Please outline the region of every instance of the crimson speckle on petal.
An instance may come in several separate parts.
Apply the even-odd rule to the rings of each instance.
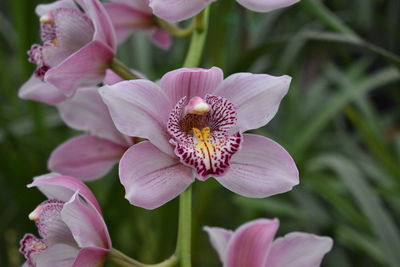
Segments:
[[[175,106],[170,115],[167,125],[169,133],[174,137],[169,142],[175,146],[175,153],[180,159],[182,163],[195,169],[199,179],[205,180],[211,176],[222,176],[230,166],[230,158],[240,149],[240,145],[242,141],[242,135],[238,132],[231,136],[230,130],[236,125],[237,119],[237,114],[233,105],[226,98],[211,95],[207,95],[205,100],[200,101],[198,96],[194,97],[189,101],[184,96]],[[185,111],[191,108],[193,100],[205,106],[209,106],[202,112],[193,114]]]

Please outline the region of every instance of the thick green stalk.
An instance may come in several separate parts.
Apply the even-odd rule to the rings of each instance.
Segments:
[[[113,248],[108,254],[108,255],[107,259],[111,262],[112,262],[122,267],[142,267],[147,266],[135,260],[124,254],[118,250]]]
[[[179,217],[178,226],[178,233],[176,250],[174,255],[165,261],[154,265],[149,265],[141,263],[127,256],[118,250],[114,249],[109,253],[108,260],[113,262],[122,267],[169,267],[176,266],[179,262],[181,267],[191,267],[191,246],[192,204],[192,191],[190,187],[180,195]],[[180,31],[179,35],[186,35],[189,31],[192,32],[192,37],[190,45],[183,67],[196,67],[199,65],[206,37],[208,26],[209,8],[207,8],[194,18],[192,23],[187,29],[173,28],[171,24],[165,23],[161,20],[159,22],[165,28],[169,28],[170,32],[175,30],[175,33]],[[114,58],[110,65],[110,70],[111,69],[122,78],[129,80],[137,78],[124,64],[115,58]]]
[[[126,65],[117,59],[115,58],[114,57],[109,66],[109,68],[112,70],[123,79],[128,80],[138,79],[138,77],[134,74],[131,71]]]
[[[190,187],[180,195],[180,200],[178,230],[178,234],[176,252],[175,252],[181,264],[180,267],[191,267],[191,222],[192,192],[191,187]]]
[[[196,29],[193,33],[190,45],[183,67],[196,67],[200,64],[201,56],[203,51],[204,45],[206,39],[208,27],[209,7],[203,11],[195,18],[196,22]]]
[[[156,264],[145,264],[140,262],[133,259],[121,252],[116,249],[113,248],[108,255],[107,260],[116,264],[119,266],[124,267],[171,267],[176,266],[178,262],[178,258],[174,255],[172,256],[168,259],[160,263]]]
[[[189,25],[185,28],[181,28],[175,24],[169,22],[161,19],[157,17],[156,22],[157,24],[167,31],[172,35],[176,37],[183,38],[188,36],[194,32],[192,31],[195,31],[197,26],[197,22],[196,18],[192,19],[192,20]]]
[[[190,187],[180,195],[178,230],[177,244],[175,253],[179,260],[181,267],[191,267],[191,246],[192,206],[192,189]],[[207,33],[208,27],[209,8],[207,8],[195,17],[196,24],[196,30],[192,33],[192,37],[190,45],[183,67],[198,67],[199,65]]]

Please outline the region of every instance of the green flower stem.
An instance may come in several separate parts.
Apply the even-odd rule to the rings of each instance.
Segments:
[[[119,266],[124,267],[171,267],[176,266],[178,262],[178,258],[174,255],[173,255],[168,259],[160,263],[156,264],[145,264],[135,260],[126,255],[118,250],[114,248],[109,252],[107,259],[107,260],[116,264]]]
[[[178,231],[177,245],[175,254],[176,254],[181,264],[180,267],[191,267],[191,220],[192,194],[192,190],[190,186],[189,188],[180,195]]]
[[[192,190],[189,186],[180,196],[178,230],[177,244],[175,254],[177,256],[180,263],[180,267],[191,267],[191,248],[192,204]],[[196,67],[199,65],[205,41],[207,33],[208,26],[209,8],[207,8],[194,18],[196,28],[192,35],[192,39],[190,45],[183,67]]]
[[[109,66],[109,68],[112,70],[123,79],[128,80],[138,79],[138,77],[134,74],[131,71],[126,65],[117,59],[115,58],[114,57]]]
[[[118,250],[113,248],[108,254],[108,255],[107,259],[111,262],[112,262],[122,267],[140,267],[147,266],[135,260],[124,254]]]
[[[175,24],[171,23],[160,18],[156,18],[156,24],[157,24],[167,31],[172,35],[176,37],[183,38],[187,37],[195,31],[197,27],[197,20],[193,18],[189,25],[185,28],[181,28]]]
[[[158,264],[152,265],[148,265],[137,261],[129,257],[116,249],[112,249],[108,256],[108,260],[122,267],[169,267],[176,266],[179,262],[181,267],[191,267],[191,248],[192,200],[192,193],[191,186],[180,195],[178,230],[177,244],[175,254],[168,259]],[[196,67],[199,65],[206,37],[208,26],[209,8],[207,8],[195,17],[190,25],[185,29],[181,29],[174,25],[159,19],[158,23],[165,29],[176,36],[179,35],[182,37],[192,33],[192,38],[188,52],[183,67]],[[114,58],[110,65],[111,69],[122,78],[129,80],[137,78],[124,64],[115,58]]]
[[[183,67],[196,67],[199,65],[204,46],[205,40],[207,35],[208,25],[209,11],[209,7],[208,7],[199,14],[195,17],[196,25],[196,29],[193,33],[190,45]]]

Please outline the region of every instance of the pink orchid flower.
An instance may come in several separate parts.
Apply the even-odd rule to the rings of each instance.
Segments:
[[[83,87],[78,90],[74,96],[56,105],[62,119],[70,128],[88,133],[68,140],[57,147],[52,153],[48,161],[48,167],[51,171],[75,177],[85,181],[97,179],[105,175],[111,169],[113,165],[119,161],[123,154],[129,147],[135,143],[136,138],[129,137],[122,134],[117,130],[112,120],[106,105],[102,100],[98,92],[98,87]],[[123,79],[108,69],[103,83],[110,85],[123,80]],[[131,71],[138,77],[146,78],[142,74],[134,70]]]
[[[230,190],[241,195],[260,198],[288,191],[298,183],[298,171],[292,158],[280,145],[265,137],[251,134],[241,134],[245,131],[261,127],[270,121],[277,111],[281,100],[287,92],[291,78],[287,76],[276,77],[264,74],[237,73],[223,80],[222,69],[214,67],[210,69],[190,68],[179,69],[168,73],[161,78],[160,85],[146,80],[125,81],[100,88],[100,93],[109,109],[113,120],[118,130],[127,135],[141,137],[149,140],[132,146],[127,150],[120,161],[119,170],[120,179],[126,190],[126,197],[131,204],[150,209],[158,207],[180,194],[197,178],[203,181],[210,177],[216,177],[217,181]]]
[[[197,14],[201,11],[208,5],[217,0],[193,0],[189,1],[183,0],[149,0],[150,5],[155,15],[161,18],[172,22],[176,22],[184,20],[189,18]],[[250,10],[257,12],[267,12],[286,7],[291,5],[301,0],[237,0],[238,3]]]
[[[56,106],[64,122],[71,128],[89,133],[89,135],[82,135],[68,140],[57,147],[52,153],[48,162],[48,168],[52,171],[67,175],[73,176],[85,181],[92,180],[99,178],[106,174],[116,162],[117,163],[124,153],[134,142],[133,138],[125,136],[116,129],[106,106],[99,95],[97,87],[84,87],[77,91],[73,97],[61,103]]]
[[[153,43],[163,49],[168,49],[171,44],[171,37],[169,33],[158,26],[155,22],[151,8],[149,6],[149,0],[113,0],[112,2],[103,4],[109,15],[115,29],[118,42],[122,42],[134,31],[140,30],[148,32],[151,36]]]
[[[239,267],[243,266],[250,267],[319,267],[324,255],[331,250],[333,243],[332,239],[328,237],[323,237],[311,234],[298,232],[293,232],[288,234],[283,237],[273,240],[279,226],[279,221],[276,219],[271,220],[267,219],[259,219],[246,223],[233,232],[222,228],[214,227],[203,227],[208,234],[212,245],[217,252],[224,267]]]
[[[78,90],[75,95],[56,106],[62,119],[67,125],[73,129],[86,132],[88,134],[75,137],[59,145],[51,154],[48,163],[47,163],[49,170],[66,175],[72,176],[80,179],[86,181],[97,179],[105,175],[111,169],[113,165],[119,161],[126,150],[138,140],[133,137],[129,137],[122,134],[116,129],[106,105],[105,105],[98,92],[98,87],[93,86],[91,87],[83,87]],[[112,71],[108,69],[104,80],[104,84],[113,84],[124,80]],[[143,74],[135,70],[131,70],[137,77],[146,78]]]
[[[66,266],[82,267],[91,266],[103,266],[107,254],[111,248],[111,241],[98,203],[89,188],[80,181],[75,178],[67,176],[61,176],[54,174],[50,174],[35,178],[33,183],[29,184],[28,187],[36,187],[49,198],[40,204],[33,212],[29,214],[29,218],[35,222],[39,233],[40,239],[31,234],[26,234],[20,242],[20,251],[25,256],[26,260],[24,266],[31,267],[43,267]]]
[[[116,48],[115,33],[109,17],[101,3],[97,0],[80,0],[76,2],[84,9],[84,14],[72,0],[60,0],[50,4],[37,5],[36,12],[40,18],[41,26],[40,35],[44,45],[33,45],[29,51],[29,61],[36,64],[36,70],[30,79],[20,88],[19,97],[26,99],[31,99],[51,104],[59,103],[74,93],[77,87],[95,85],[103,80],[107,67],[114,56]]]

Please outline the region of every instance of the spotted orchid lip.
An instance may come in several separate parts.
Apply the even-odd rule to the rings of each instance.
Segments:
[[[175,153],[180,159],[182,163],[194,169],[199,179],[204,180],[212,176],[217,177],[224,175],[230,165],[230,159],[235,153],[239,151],[242,140],[242,135],[238,132],[231,136],[230,130],[236,125],[237,119],[237,114],[234,106],[226,98],[211,95],[207,95],[204,100],[197,96],[192,98],[188,102],[186,97],[183,97],[176,105],[170,115],[168,122],[168,131],[173,137],[169,142],[175,146]]]
[[[59,200],[51,199],[45,201],[36,207],[29,215],[29,219],[33,220],[37,226],[40,238],[38,238],[31,234],[26,234],[21,241],[21,246],[20,250],[24,255],[29,266],[35,266],[35,262],[34,258],[39,254],[48,248],[48,246],[60,241],[74,244],[72,235],[65,224],[61,221],[61,211],[65,203]]]
[[[21,241],[20,242],[20,251],[25,257],[27,261],[27,263],[29,267],[34,266],[36,266],[34,258],[38,254],[47,248],[47,246],[43,239],[38,238],[31,234],[25,234]]]
[[[36,65],[35,75],[42,80],[43,80],[45,73],[51,68],[44,62],[43,53],[43,46],[38,45],[34,44],[28,52],[29,57],[28,61]]]

